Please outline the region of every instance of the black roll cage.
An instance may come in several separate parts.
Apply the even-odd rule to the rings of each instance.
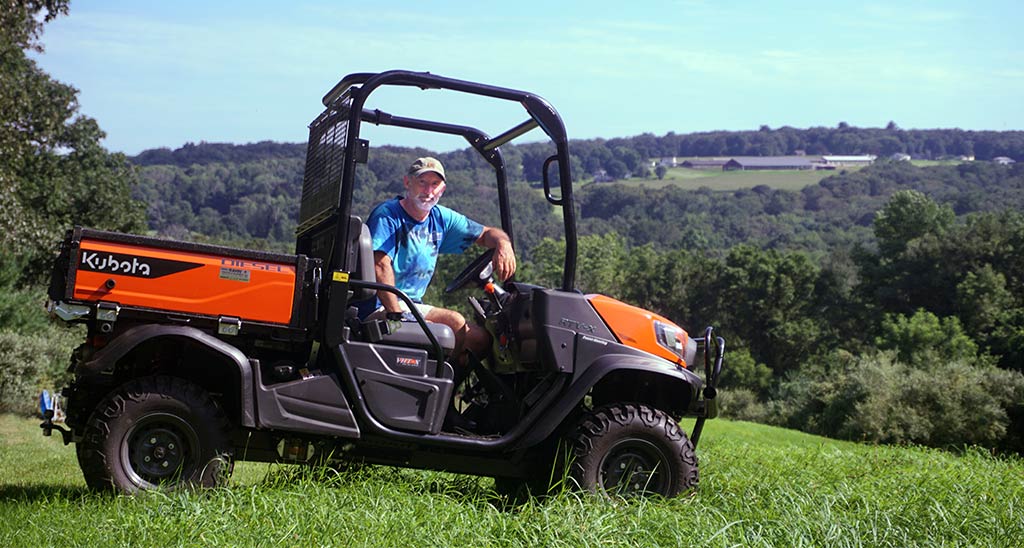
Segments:
[[[538,127],[555,143],[556,153],[545,160],[542,178],[545,198],[551,204],[562,208],[566,248],[563,268],[562,291],[575,290],[577,237],[568,140],[563,122],[556,110],[544,99],[532,93],[444,77],[425,72],[394,70],[379,73],[356,73],[345,76],[321,99],[327,110],[321,117],[337,112],[348,114],[348,123],[344,146],[344,166],[340,173],[341,181],[336,204],[331,211],[308,220],[300,219],[299,238],[322,230],[333,223],[335,228],[332,250],[324,260],[329,270],[344,270],[344,259],[350,252],[349,218],[355,182],[356,164],[366,161],[369,143],[359,138],[362,122],[461,136],[495,169],[499,201],[501,228],[514,240],[505,163],[499,147]],[[492,138],[477,128],[435,121],[397,116],[377,109],[367,110],[363,107],[372,92],[386,86],[403,86],[452,91],[516,102],[525,109],[528,119]],[[552,195],[549,169],[552,164],[557,164],[559,196]]]

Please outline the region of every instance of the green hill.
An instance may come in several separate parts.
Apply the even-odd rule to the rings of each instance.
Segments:
[[[71,448],[39,435],[36,421],[0,414],[0,546],[453,546],[725,546],[748,545],[801,546],[909,546],[928,545],[1017,546],[1024,535],[1024,462],[1016,459],[999,460],[976,450],[957,455],[915,447],[883,447],[836,441],[757,424],[719,420],[709,422],[698,451],[702,474],[700,489],[692,496],[669,500],[611,501],[570,493],[509,508],[492,495],[490,479],[374,466],[338,475],[326,470],[305,471],[297,466],[240,463],[229,486],[208,492],[149,493],[138,497],[114,497],[86,492]]]
[[[916,189],[937,202],[952,207],[957,215],[1024,208],[1024,177],[1022,169],[983,162],[918,166],[905,162],[882,161],[868,168],[836,171],[716,171],[672,168],[662,181],[650,175],[594,184],[590,178],[588,155],[600,141],[574,141],[574,176],[578,178],[579,225],[581,234],[603,234],[614,230],[635,247],[650,243],[662,249],[698,246],[719,251],[744,242],[770,249],[805,251],[821,255],[840,247],[870,242],[870,222],[895,191]],[[303,171],[304,151],[301,145],[263,142],[245,145],[210,143],[146,151],[133,158],[141,177],[133,196],[147,204],[148,225],[154,233],[175,238],[210,239],[223,243],[285,250],[292,247]],[[560,236],[560,223],[536,189],[538,168],[532,165],[548,155],[534,152],[535,145],[508,145],[504,151],[510,166],[518,248],[528,253],[546,236]],[[488,224],[498,222],[493,177],[479,159],[464,151],[438,154],[449,172],[449,187],[444,203]],[[369,162],[361,168],[353,211],[365,215],[373,204],[401,192],[402,168],[417,156],[431,153],[421,149],[380,146],[370,148]]]

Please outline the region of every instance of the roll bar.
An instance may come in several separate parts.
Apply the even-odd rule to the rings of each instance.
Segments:
[[[336,207],[329,221],[350,218],[356,165],[357,161],[364,161],[368,144],[358,138],[362,122],[461,136],[496,170],[502,228],[513,238],[513,232],[506,169],[499,147],[538,127],[555,143],[556,152],[545,164],[544,183],[549,202],[562,208],[566,245],[562,285],[562,290],[571,291],[575,289],[577,238],[567,135],[561,117],[549,103],[538,95],[528,92],[444,77],[426,72],[394,70],[378,73],[353,73],[342,78],[321,100],[327,110],[318,120],[337,113],[346,113],[348,118],[341,186]],[[446,90],[519,103],[529,116],[526,120],[492,138],[477,128],[435,121],[397,116],[378,110],[365,110],[365,104],[370,95],[378,89],[392,86],[406,86],[429,90]],[[348,245],[348,222],[336,222],[335,248],[330,259],[329,268],[338,268],[340,259],[347,251],[342,247]],[[557,162],[560,198],[551,200],[547,167]],[[329,220],[320,218],[317,225],[309,227],[299,226],[300,238],[303,231],[323,226]]]

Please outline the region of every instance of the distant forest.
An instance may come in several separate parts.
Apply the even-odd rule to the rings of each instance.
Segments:
[[[768,248],[804,250],[819,253],[833,246],[867,241],[872,216],[896,188],[915,188],[963,214],[1021,204],[1012,186],[1004,185],[1004,170],[987,164],[994,157],[1024,158],[1024,131],[904,130],[891,123],[885,128],[855,128],[841,122],[836,128],[762,128],[756,131],[650,134],[624,138],[575,140],[570,143],[573,178],[582,185],[578,194],[581,233],[603,233],[613,229],[637,246],[651,241],[664,247],[697,246],[723,249],[744,241]],[[207,237],[226,242],[287,249],[293,240],[306,144],[266,142],[248,144],[188,143],[179,149],[149,149],[129,159],[141,169],[141,182],[134,195],[147,204],[150,229],[170,237]],[[612,184],[588,184],[598,172],[620,181],[632,177],[651,177],[652,163],[665,157],[789,155],[802,151],[807,154],[875,154],[881,158],[877,166],[860,172],[841,173],[796,193],[763,187],[733,192],[638,189]],[[543,162],[551,153],[546,144],[528,144],[502,146],[510,172],[516,197],[521,249],[530,250],[542,237],[557,236],[561,227],[547,213],[546,203],[528,188],[540,182]],[[489,167],[470,150],[437,154],[452,174],[446,199],[486,222],[497,222],[493,207],[480,207],[493,185]],[[429,150],[371,145],[370,162],[363,168],[354,210],[365,212],[373,203],[401,190],[401,165]],[[896,152],[927,159],[973,156],[977,162],[931,169],[888,165],[887,158]],[[472,195],[461,191],[473,187]]]
[[[764,126],[755,131],[719,131],[682,134],[669,133],[661,137],[648,133],[637,136],[607,139],[573,140],[570,148],[579,160],[585,174],[592,174],[598,169],[605,169],[609,174],[617,171],[613,162],[618,161],[634,173],[646,159],[669,157],[720,156],[768,156],[797,154],[801,152],[811,155],[830,154],[872,154],[880,156],[904,153],[918,159],[940,159],[949,157],[972,156],[981,161],[1003,156],[1024,160],[1024,131],[968,131],[957,129],[901,129],[892,121],[884,128],[857,128],[842,122],[833,128],[817,127],[802,129],[786,126],[775,129]],[[266,141],[245,145],[214,143],[187,144],[175,150],[164,148],[145,151],[130,159],[137,165],[176,165],[180,167],[215,162],[243,162],[259,159],[304,157],[306,144],[285,144]],[[540,166],[529,162],[533,159],[525,156],[524,172],[527,180],[539,180]]]
[[[871,224],[874,214],[897,189],[915,189],[952,208],[957,215],[1023,206],[1018,171],[980,159],[955,166],[918,167],[881,158],[876,165],[860,171],[840,172],[798,192],[761,187],[724,193],[709,187],[695,192],[676,188],[647,189],[609,183],[589,183],[589,174],[601,170],[624,177],[628,174],[647,175],[653,158],[694,153],[726,155],[790,154],[796,150],[821,151],[840,154],[889,152],[893,141],[900,143],[898,151],[938,158],[952,151],[985,150],[991,154],[1024,157],[1024,132],[970,132],[958,130],[915,130],[855,128],[841,124],[839,128],[781,129],[750,132],[726,132],[572,141],[573,175],[581,183],[577,195],[581,234],[600,234],[613,231],[625,237],[631,246],[652,243],[660,248],[695,247],[723,250],[742,242],[779,250],[801,250],[821,255],[833,247],[870,242]],[[141,181],[134,196],[147,204],[150,230],[169,237],[195,237],[287,250],[293,243],[306,145],[263,142],[244,145],[213,143],[188,144],[178,149],[151,149],[129,159],[140,168]],[[502,147],[513,179],[517,246],[527,253],[544,237],[557,237],[562,229],[534,187],[539,182],[542,162],[551,152],[538,143]],[[438,154],[450,172],[446,202],[487,223],[497,223],[493,183],[491,169],[468,150]],[[365,215],[373,204],[401,191],[402,165],[430,151],[389,146],[372,147],[369,163],[361,168],[354,212]]]

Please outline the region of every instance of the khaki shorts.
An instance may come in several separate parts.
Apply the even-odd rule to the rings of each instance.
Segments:
[[[366,317],[366,320],[384,320],[386,312],[382,305]],[[420,303],[415,303],[417,309],[422,316],[426,319],[427,314],[435,307],[431,305]],[[399,305],[403,312],[409,312],[408,307],[404,301],[399,301]]]

